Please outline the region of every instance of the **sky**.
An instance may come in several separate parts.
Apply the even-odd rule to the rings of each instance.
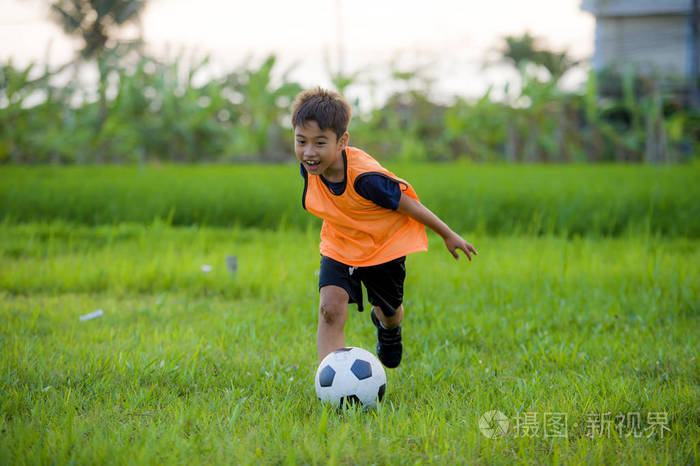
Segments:
[[[490,84],[499,88],[515,77],[513,72],[502,66],[483,67],[483,63],[492,59],[503,36],[521,34],[528,31],[553,50],[565,50],[578,59],[592,56],[595,22],[591,15],[580,10],[580,0],[310,0],[293,2],[278,0],[150,0],[142,16],[142,29],[149,51],[161,56],[183,49],[189,54],[212,56],[211,73],[233,70],[248,58],[251,64],[260,63],[270,52],[278,55],[279,73],[292,67],[289,76],[306,87],[331,85],[328,70],[341,68],[347,72],[363,71],[365,78],[373,76],[381,80],[390,62],[405,70],[419,66],[434,82],[432,89],[437,97],[456,95],[475,97],[483,94]],[[47,18],[49,0],[0,0],[0,60],[11,58],[16,65],[24,65],[30,62],[61,64],[73,58],[80,42],[70,39]],[[566,77],[564,85],[572,88],[583,82],[584,70]],[[124,32],[125,36],[134,35],[136,28]]]

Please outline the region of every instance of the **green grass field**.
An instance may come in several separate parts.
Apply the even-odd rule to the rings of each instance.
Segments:
[[[430,235],[431,251],[409,256],[406,286],[405,355],[400,368],[388,371],[387,395],[377,411],[334,411],[315,400],[318,236],[316,225],[289,222],[282,228],[175,226],[164,220],[94,224],[70,218],[43,222],[20,220],[6,211],[0,230],[0,464],[228,463],[341,464],[560,463],[697,464],[700,444],[700,369],[698,364],[700,299],[700,239],[671,232],[656,234],[650,228],[624,229],[610,237],[594,229],[581,236],[521,233],[489,234],[486,229],[459,229],[481,254],[472,262],[453,260],[438,237]],[[358,313],[352,305],[346,329],[347,344],[373,350],[376,338],[368,313]],[[489,410],[499,410],[510,419],[507,434],[489,438],[480,431],[479,420]],[[25,177],[4,199],[17,199],[32,177]],[[229,274],[224,261],[229,254],[238,257],[238,272]],[[100,308],[105,312],[101,318],[81,322],[78,317]],[[679,231],[694,221],[677,219]],[[68,187],[66,196],[80,197]]]

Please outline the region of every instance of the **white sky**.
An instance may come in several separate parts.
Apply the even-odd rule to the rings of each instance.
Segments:
[[[324,58],[329,55],[333,69],[338,65],[338,38],[342,38],[345,71],[354,71],[368,66],[375,71],[393,59],[401,66],[427,64],[427,73],[435,78],[435,94],[475,96],[483,93],[489,84],[501,85],[513,77],[503,68],[484,70],[481,65],[490,52],[498,46],[500,37],[529,31],[555,50],[566,49],[576,58],[590,57],[593,50],[594,18],[579,10],[580,0],[304,0],[295,2],[276,0],[150,0],[142,19],[144,35],[151,51],[162,55],[168,46],[171,53],[183,46],[189,53],[210,53],[218,70],[232,70],[248,56],[259,61],[269,53],[277,54],[281,65],[279,71],[297,62],[291,77],[306,87],[330,84]],[[44,63],[50,43],[49,61],[53,64],[63,64],[73,57],[79,42],[67,38],[60,29],[47,19],[49,1],[33,0],[0,0],[0,61],[11,57],[18,66],[34,61]],[[582,73],[569,79],[571,87],[582,80]]]

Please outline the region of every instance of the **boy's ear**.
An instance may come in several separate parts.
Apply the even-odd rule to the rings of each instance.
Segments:
[[[343,149],[347,147],[349,140],[349,134],[350,133],[346,132],[338,139],[338,144],[339,144],[342,149],[343,147]]]

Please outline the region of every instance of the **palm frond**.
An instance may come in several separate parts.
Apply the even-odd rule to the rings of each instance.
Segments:
[[[82,17],[78,15],[75,11],[69,11],[66,7],[67,2],[61,1],[50,6],[50,15],[64,30],[67,34],[73,34],[80,29],[82,21]]]
[[[131,0],[127,1],[121,1],[119,7],[114,12],[113,19],[116,25],[121,25],[137,18],[143,10],[146,4],[146,2],[142,0]]]

